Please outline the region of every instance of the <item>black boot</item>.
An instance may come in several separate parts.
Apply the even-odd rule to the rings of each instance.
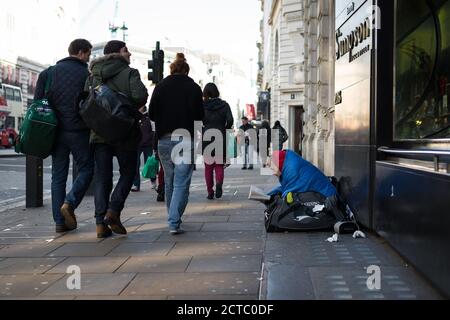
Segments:
[[[117,213],[110,210],[108,210],[104,220],[104,224],[110,227],[111,230],[115,233],[120,235],[124,235],[128,234],[126,229],[121,222],[120,218],[120,214]]]
[[[165,202],[165,194],[164,192],[160,192],[159,194],[158,192],[157,201],[158,202]]]
[[[223,194],[223,186],[221,185],[217,185],[216,188],[216,198],[218,199],[222,198]]]

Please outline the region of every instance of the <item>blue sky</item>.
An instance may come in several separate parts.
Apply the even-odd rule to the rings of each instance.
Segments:
[[[129,28],[129,43],[152,47],[158,39],[164,45],[183,46],[207,52],[220,53],[239,62],[245,70],[250,69],[250,59],[254,59],[255,65],[257,61],[257,52],[256,43],[259,39],[259,23],[261,19],[260,2],[255,0],[121,0],[119,8],[119,22],[125,21]],[[114,17],[115,0],[79,0],[82,26],[80,31],[83,36],[95,42],[109,40],[108,24]]]

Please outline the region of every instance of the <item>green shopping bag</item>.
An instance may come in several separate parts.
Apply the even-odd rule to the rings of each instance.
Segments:
[[[147,161],[142,171],[142,177],[146,179],[156,179],[157,176],[159,172],[159,162],[154,155],[147,160]]]
[[[237,139],[233,132],[227,132],[227,157],[228,159],[232,159],[237,158],[238,149],[237,148]]]
[[[15,152],[44,159],[48,157],[51,154],[56,137],[57,123],[57,118],[55,113],[48,100],[49,91],[52,84],[52,66],[48,70],[48,75],[45,87],[45,95],[44,99],[34,101],[29,107],[20,130],[15,146]]]

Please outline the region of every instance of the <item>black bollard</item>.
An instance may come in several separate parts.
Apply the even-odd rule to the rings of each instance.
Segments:
[[[42,159],[30,156],[26,156],[26,208],[37,208],[43,206],[43,161]]]

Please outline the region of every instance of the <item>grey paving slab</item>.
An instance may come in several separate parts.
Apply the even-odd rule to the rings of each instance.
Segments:
[[[162,234],[162,232],[152,231],[134,231],[125,236],[117,235],[115,235],[111,237],[104,240],[103,243],[105,243],[114,242],[119,244],[130,243],[148,243],[153,242],[160,238]]]
[[[259,297],[255,294],[256,295],[218,295],[196,296],[170,296],[166,299],[173,301],[257,301]]]
[[[411,269],[402,267],[381,267],[381,290],[369,290],[367,283],[369,276],[364,268],[352,269],[351,268],[310,268],[311,277],[317,298],[323,300],[346,300],[350,299],[363,300],[380,300],[384,299],[395,300],[417,300],[440,299],[442,298],[431,288]]]
[[[191,261],[192,257],[188,256],[159,256],[155,257],[133,257],[128,260],[125,264],[121,266],[117,273],[123,272],[124,273],[181,273],[185,272],[188,266]]]
[[[67,285],[68,275],[55,283],[42,293],[41,296],[112,296],[116,296],[120,294],[129,283],[133,280],[136,275],[134,274],[128,274],[123,273],[119,274],[82,274],[81,279],[81,290],[68,290]]]
[[[42,244],[14,245],[5,246],[4,248],[0,250],[0,257],[43,257],[54,251],[63,245],[62,244],[52,243],[46,245]]]
[[[169,230],[168,223],[166,222],[162,222],[158,223],[146,224],[141,226],[136,230],[141,232],[144,231],[151,231],[168,232]],[[184,230],[191,232],[195,232],[200,231],[203,225],[203,223],[183,223],[182,227],[183,227]]]
[[[229,221],[229,222],[233,223],[242,222],[259,222],[263,223],[264,221],[264,214],[250,214],[248,215],[236,216],[232,216]]]
[[[212,243],[204,242],[190,242],[186,243],[182,242],[178,242],[175,246],[170,252],[169,255],[194,256],[221,255],[257,255],[262,254],[262,242],[210,242]]]
[[[261,271],[262,259],[262,255],[226,255],[222,256],[195,256],[189,266],[187,272],[199,273],[202,272],[256,272]]]
[[[264,227],[262,223],[243,222],[237,223],[233,223],[230,222],[226,223],[207,223],[203,225],[202,231],[206,232],[225,231],[262,231]]]
[[[264,299],[269,300],[311,300],[315,299],[314,289],[308,269],[300,267],[296,265],[284,265],[280,264],[266,263],[264,272],[265,282],[263,287]]]
[[[387,246],[377,242],[371,237],[368,239],[353,239],[350,235],[346,236],[341,236],[339,243],[329,243],[325,241],[330,235],[325,233],[311,234],[281,234],[276,237],[268,237],[266,244],[266,261],[275,263],[296,264],[304,267],[311,266],[348,266],[350,267],[358,265],[368,266],[372,265],[399,266],[405,265],[405,262],[400,258]]]
[[[178,242],[254,242],[261,241],[263,237],[263,232],[255,231],[236,231],[234,232],[188,232],[182,235],[176,236],[175,239]],[[174,237],[167,233],[163,233],[163,235],[156,241],[161,242],[165,242],[174,241]]]
[[[32,274],[42,274],[49,270],[64,260],[64,258],[9,258],[0,262],[0,275],[9,275]]]
[[[68,267],[72,266],[76,266],[80,267],[82,274],[97,274],[113,273],[128,259],[125,257],[121,258],[107,257],[73,257],[65,260],[61,263],[55,266],[45,273],[50,274],[62,274],[67,273]]]
[[[54,283],[60,279],[61,279],[62,275],[12,275],[8,276],[0,276],[0,297],[4,298],[13,297],[34,297],[36,296],[48,288]]]
[[[46,297],[42,297],[36,296],[38,297],[19,297],[5,298],[1,298],[0,296],[0,300],[4,300],[21,301],[60,301],[58,300],[64,301],[68,301],[75,300],[75,297],[73,296],[62,296]]]
[[[224,273],[202,274],[191,274],[139,274],[122,294],[127,296],[140,295],[157,295],[166,294],[172,296],[196,296],[219,295],[250,295],[257,294],[259,286],[258,273]]]
[[[52,242],[56,239],[52,237],[48,238],[0,238],[0,244],[4,246],[13,245],[44,245],[49,243],[49,241]]]
[[[102,239],[98,239],[97,236],[96,232],[92,231],[83,231],[77,230],[79,231],[73,231],[55,240],[56,243],[97,243],[102,241]]]
[[[122,224],[126,227],[137,226],[139,227],[146,224],[159,223],[167,223],[167,218],[161,217],[156,217],[148,215],[148,216],[137,217],[133,217],[129,219],[128,219]]]
[[[0,238],[3,239],[17,238],[34,239],[40,239],[38,238],[46,239],[55,238],[56,236],[55,232],[45,231],[15,231],[13,232],[0,232]]]
[[[67,243],[62,246],[58,249],[50,254],[48,255],[51,257],[90,257],[105,256],[113,250],[117,245],[116,243]]]
[[[166,242],[168,243],[129,243],[121,244],[114,249],[108,256],[115,257],[125,257],[148,256],[166,256],[169,252],[174,246],[174,243]]]
[[[205,216],[198,215],[194,216],[189,216],[185,218],[185,222],[190,223],[194,222],[203,223],[213,223],[228,222],[229,218],[228,216]]]
[[[162,301],[167,300],[167,296],[79,296],[74,298],[75,300],[88,301],[118,301],[116,300],[124,301],[128,300],[139,301]]]

